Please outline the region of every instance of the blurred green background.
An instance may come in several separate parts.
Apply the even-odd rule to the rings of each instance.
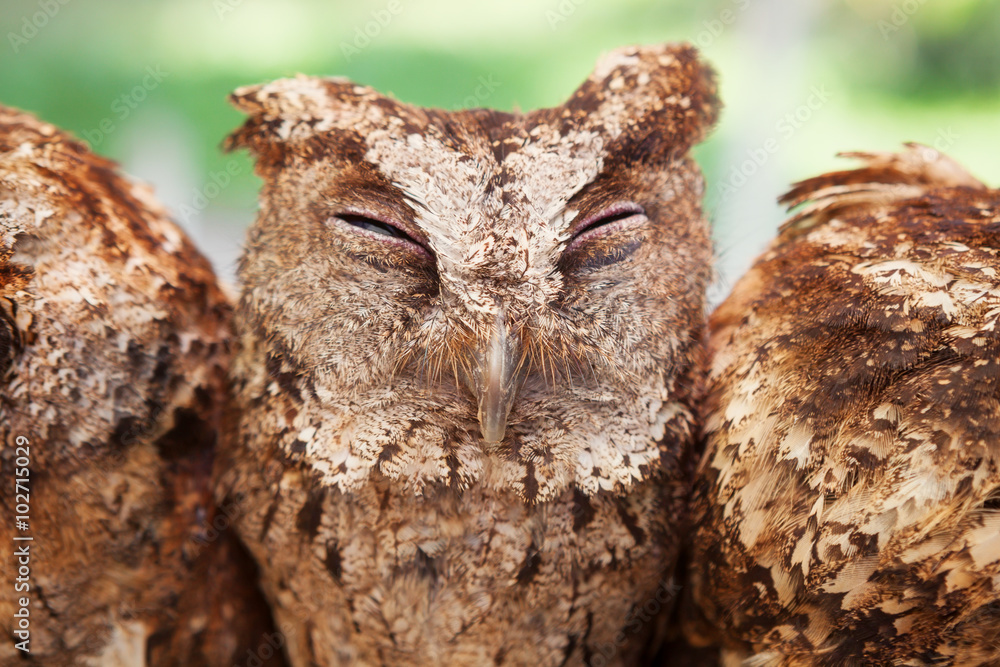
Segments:
[[[298,73],[344,75],[415,104],[453,108],[469,105],[527,109],[558,104],[585,78],[599,54],[622,44],[685,40],[695,42],[719,71],[725,110],[713,137],[696,151],[708,179],[707,205],[715,227],[719,276],[712,298],[721,297],[773,234],[783,215],[774,201],[788,183],[838,166],[834,152],[857,149],[895,150],[903,141],[921,141],[947,151],[992,185],[1000,184],[1000,0],[511,0],[474,3],[451,0],[376,0],[361,2],[194,0],[0,0],[0,102],[31,111],[89,141],[95,151],[121,161],[129,173],[154,185],[158,194],[214,261],[221,275],[231,281],[245,226],[254,218],[257,183],[245,155],[222,155],[218,144],[242,119],[224,100],[234,87]]]

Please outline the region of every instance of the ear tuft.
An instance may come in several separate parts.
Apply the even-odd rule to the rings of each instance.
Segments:
[[[305,140],[320,132],[351,126],[362,119],[364,105],[360,104],[361,99],[376,94],[372,90],[338,77],[324,78],[299,75],[293,78],[280,79],[269,83],[240,87],[229,96],[230,104],[250,116],[243,125],[227,137],[224,143],[225,151],[247,148],[263,163],[274,163],[280,160],[286,144]]]
[[[693,145],[702,140],[717,121],[721,105],[718,98],[714,70],[700,59],[697,50],[688,43],[674,43],[658,45],[622,47],[603,56],[585,83],[578,89],[567,103],[566,107],[585,111],[593,124],[598,125],[614,138],[625,134],[624,140],[649,142],[650,138],[674,155],[683,155]]]

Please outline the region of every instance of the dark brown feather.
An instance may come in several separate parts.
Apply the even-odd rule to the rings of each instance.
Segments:
[[[1000,513],[989,504],[1000,486],[1000,192],[984,187],[948,157],[914,144],[901,154],[848,153],[865,163],[857,170],[824,175],[798,184],[782,201],[803,206],[712,317],[710,396],[704,407],[708,447],[699,475],[686,630],[694,642],[722,645],[727,664],[770,665],[995,665],[1000,660]]]
[[[4,563],[0,594],[0,665],[231,665],[258,637],[241,635],[252,623],[244,618],[226,627],[205,615],[222,605],[248,600],[241,612],[249,619],[268,619],[249,569],[246,579],[208,578],[211,568],[240,567],[236,543],[198,540],[214,516],[210,474],[227,391],[231,309],[209,265],[144,186],[131,182],[111,163],[52,126],[23,113],[0,106],[0,372],[0,471],[5,481],[0,490],[0,558]],[[22,597],[30,610],[30,641],[19,651],[13,638]],[[29,547],[27,588],[15,589],[14,548]],[[29,504],[27,527],[14,525],[15,506]],[[26,477],[27,501],[15,495],[14,475]],[[27,446],[28,465],[18,464],[17,444]]]

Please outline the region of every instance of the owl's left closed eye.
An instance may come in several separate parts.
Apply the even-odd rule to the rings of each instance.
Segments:
[[[637,249],[641,243],[641,229],[648,221],[643,208],[632,202],[619,202],[582,219],[581,223],[576,226],[559,263],[560,268],[564,271],[571,271],[579,269],[596,269],[623,261]]]

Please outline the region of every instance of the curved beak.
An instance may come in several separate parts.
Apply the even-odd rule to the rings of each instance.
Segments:
[[[517,391],[519,363],[519,345],[509,334],[505,325],[503,314],[499,313],[490,336],[483,350],[477,354],[477,374],[474,390],[478,398],[478,418],[484,440],[488,443],[497,443],[503,439],[506,429],[507,421]]]

